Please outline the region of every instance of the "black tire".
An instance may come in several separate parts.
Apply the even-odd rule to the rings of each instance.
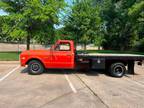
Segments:
[[[43,73],[44,71],[44,67],[42,63],[37,60],[33,60],[29,62],[28,65],[28,73],[32,75],[38,75]]]
[[[110,67],[109,71],[111,75],[111,76],[119,78],[124,76],[125,72],[126,72],[126,68],[124,64],[122,63],[113,63]]]

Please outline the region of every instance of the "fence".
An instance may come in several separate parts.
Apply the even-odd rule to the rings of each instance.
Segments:
[[[14,52],[21,51],[19,52],[24,51],[26,50],[26,44],[12,43],[0,43],[0,52]],[[41,49],[49,49],[51,45],[44,45],[36,44],[32,44],[31,43],[30,48],[34,50]],[[90,44],[88,45],[87,46],[87,50],[96,50],[99,49],[92,44]],[[83,48],[81,44],[77,45],[77,50],[82,50]]]

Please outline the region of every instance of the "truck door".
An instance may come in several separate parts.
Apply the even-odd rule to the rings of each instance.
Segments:
[[[53,51],[52,56],[52,62],[51,62],[53,66],[53,68],[59,68],[70,69],[74,68],[74,53],[72,49],[71,44],[68,42],[61,42],[57,44]]]

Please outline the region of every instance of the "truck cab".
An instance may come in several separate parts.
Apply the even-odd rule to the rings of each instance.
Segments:
[[[75,53],[74,42],[69,40],[59,40],[48,50],[31,50],[22,52],[20,56],[21,66],[25,66],[28,65],[28,72],[31,74],[40,74],[46,69],[54,69],[52,68],[59,69],[74,69],[75,67]]]
[[[58,41],[57,41],[55,45],[53,47],[52,46],[50,51],[51,53],[51,64],[52,66],[50,68],[56,68],[69,69],[73,69],[75,65],[74,59],[75,55],[74,45],[73,41],[64,40],[60,40]],[[49,68],[49,66],[47,67]]]

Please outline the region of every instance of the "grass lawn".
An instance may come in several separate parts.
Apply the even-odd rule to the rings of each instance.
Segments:
[[[0,61],[18,61],[19,60],[19,56],[20,52],[0,52]]]

